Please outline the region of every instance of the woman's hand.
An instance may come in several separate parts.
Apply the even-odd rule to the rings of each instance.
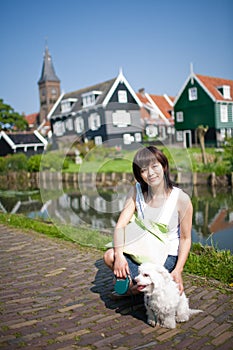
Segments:
[[[123,278],[125,279],[130,273],[128,265],[126,258],[125,259],[124,255],[123,255],[119,257],[115,257],[114,267],[113,269],[114,275],[118,278]]]
[[[171,272],[171,276],[173,279],[178,285],[180,293],[180,295],[183,293],[184,289],[182,276],[181,272],[180,272],[175,269]]]

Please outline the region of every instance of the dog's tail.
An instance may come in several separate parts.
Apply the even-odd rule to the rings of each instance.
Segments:
[[[195,309],[189,309],[189,316],[190,316],[203,312],[203,310]]]

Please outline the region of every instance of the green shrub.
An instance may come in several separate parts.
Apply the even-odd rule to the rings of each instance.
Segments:
[[[2,173],[6,171],[6,158],[4,157],[0,157],[0,173]]]
[[[28,161],[28,171],[31,172],[39,172],[40,170],[40,166],[42,155],[34,155],[30,157]]]
[[[28,160],[25,154],[21,153],[17,153],[19,154],[14,154],[6,157],[6,170],[9,171],[23,171],[21,170],[27,171],[27,164]]]
[[[220,251],[216,249],[212,246],[204,246],[199,243],[193,243],[192,248],[187,261],[185,265],[185,271],[198,275],[203,276],[210,277],[228,284],[231,284],[233,281],[233,256],[229,250],[224,250]]]
[[[66,158],[65,159],[63,154],[59,152],[48,152],[41,157],[41,163],[40,170],[45,171],[60,171],[63,169],[67,169],[69,166],[69,162]]]

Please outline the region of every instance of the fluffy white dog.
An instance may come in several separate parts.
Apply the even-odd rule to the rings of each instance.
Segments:
[[[188,321],[191,315],[202,312],[202,310],[198,310],[190,309],[188,300],[184,292],[180,295],[177,283],[174,282],[170,274],[164,267],[150,263],[143,263],[139,268],[139,274],[135,279],[137,283],[139,291],[144,292],[144,301],[147,312],[148,322],[153,328],[157,324],[163,327],[170,328],[176,328],[176,322],[183,322]]]

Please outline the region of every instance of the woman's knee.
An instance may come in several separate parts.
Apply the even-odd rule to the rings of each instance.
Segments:
[[[114,254],[113,249],[108,249],[104,254],[103,259],[106,265],[108,266],[112,266],[114,261]]]

